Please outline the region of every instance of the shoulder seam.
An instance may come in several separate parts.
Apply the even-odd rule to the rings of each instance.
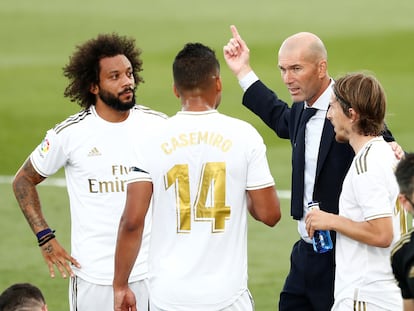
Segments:
[[[141,111],[145,113],[154,115],[167,119],[168,117],[167,115],[161,112],[157,111],[154,110],[148,107],[143,105],[138,104],[134,106],[133,109]]]
[[[59,133],[66,128],[70,126],[78,123],[83,120],[89,115],[91,114],[91,112],[88,108],[87,110],[83,110],[76,114],[69,117],[65,120],[59,123],[53,128],[54,130],[57,134]]]
[[[369,145],[359,157],[355,159],[355,164],[356,170],[358,175],[365,173],[368,171],[367,158],[369,152],[371,147],[371,145]]]

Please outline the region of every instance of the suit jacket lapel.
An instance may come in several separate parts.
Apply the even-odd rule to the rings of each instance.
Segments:
[[[293,134],[290,138],[292,143],[296,142],[297,131],[298,131],[300,121],[302,114],[304,110],[304,102],[302,102],[295,107],[294,120]]]
[[[325,120],[322,133],[320,145],[318,156],[316,173],[315,180],[315,184],[317,179],[322,168],[328,153],[335,139],[334,137],[335,135],[334,129],[331,123],[328,119],[325,119]]]

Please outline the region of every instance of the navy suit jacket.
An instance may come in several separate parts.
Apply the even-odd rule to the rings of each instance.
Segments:
[[[326,118],[323,128],[320,146],[317,163],[316,175],[314,185],[313,200],[320,202],[320,208],[325,211],[332,213],[338,214],[338,204],[344,178],[352,162],[355,153],[349,144],[336,142],[334,129],[330,121]],[[259,80],[247,89],[243,97],[243,105],[249,109],[262,119],[280,138],[290,139],[292,146],[292,153],[296,152],[294,142],[301,112],[304,106],[304,102],[293,103],[290,107],[283,101],[278,98],[276,94],[269,89]],[[387,141],[394,141],[392,135],[388,130],[384,136]],[[295,189],[304,185],[294,185],[292,182],[292,192],[291,197],[295,197]],[[299,198],[302,204],[304,198]],[[292,162],[292,168],[296,164]],[[295,173],[293,168],[292,174]]]

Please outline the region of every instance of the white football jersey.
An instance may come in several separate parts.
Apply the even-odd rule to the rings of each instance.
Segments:
[[[30,159],[38,173],[47,177],[57,172],[60,168],[64,166],[70,203],[71,221],[71,254],[81,265],[80,269],[73,267],[76,274],[88,282],[104,285],[112,285],[114,269],[114,255],[119,221],[125,205],[126,193],[126,181],[129,177],[129,169],[133,163],[132,144],[139,146],[142,138],[167,119],[166,116],[142,106],[138,105],[131,109],[128,118],[122,122],[108,122],[98,116],[94,106],[75,114],[48,131],[43,141],[32,153]],[[148,244],[151,225],[147,216],[147,223],[143,241],[143,246],[130,277],[130,282],[146,278]]]
[[[137,147],[137,159],[135,172],[130,181],[151,180],[153,184],[153,219],[150,248],[149,271],[151,300],[158,307],[164,310],[186,310],[190,311],[219,310],[233,303],[247,288],[247,219],[246,190],[260,189],[274,185],[274,181],[269,169],[266,157],[266,148],[260,135],[249,123],[220,114],[216,109],[205,112],[179,112],[164,123],[160,129],[153,136],[145,149]]]
[[[401,233],[406,230],[405,221],[406,214],[397,201],[399,190],[394,173],[397,162],[393,151],[381,136],[369,141],[356,155],[345,178],[339,204],[339,214],[354,221],[361,222],[384,217],[392,217],[394,229],[393,243],[387,248],[374,247],[357,241],[338,233],[336,242],[335,304],[340,303],[342,299],[348,298],[380,305],[383,309],[396,310],[402,310],[401,293],[394,279],[390,262],[390,252],[394,243],[399,240]]]

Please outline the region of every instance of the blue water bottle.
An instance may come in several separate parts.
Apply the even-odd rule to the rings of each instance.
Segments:
[[[330,251],[333,247],[333,245],[329,230],[316,230],[314,233],[313,239],[312,239],[314,251],[318,253],[324,253]],[[308,203],[308,206],[309,210],[318,209],[319,209],[319,202],[315,202],[313,201]]]

